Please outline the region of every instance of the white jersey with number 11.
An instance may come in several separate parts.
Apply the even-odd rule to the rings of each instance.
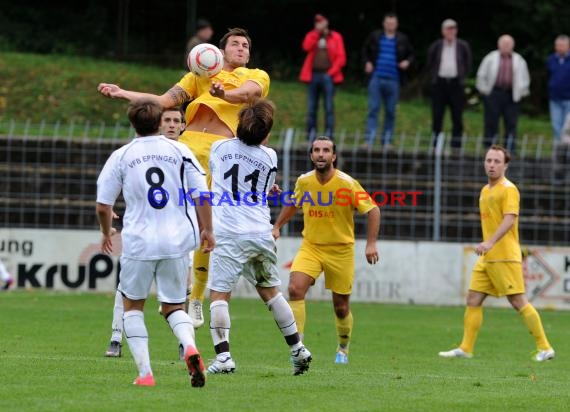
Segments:
[[[277,156],[274,150],[263,145],[255,146],[248,146],[237,138],[222,140],[213,144],[210,154],[210,169],[212,176],[213,208],[213,216],[214,232],[216,236],[234,236],[254,238],[260,234],[266,234],[271,231],[270,212],[268,204],[267,195],[274,183],[277,171]]]

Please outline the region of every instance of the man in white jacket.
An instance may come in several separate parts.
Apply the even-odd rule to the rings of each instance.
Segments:
[[[485,56],[480,65],[477,72],[476,86],[478,90],[484,97],[484,144],[487,148],[498,141],[499,119],[503,117],[505,137],[505,145],[509,151],[514,152],[515,148],[516,130],[519,111],[519,104],[521,99],[529,94],[530,78],[526,61],[521,55],[513,51],[515,43],[513,38],[509,35],[502,35],[498,40],[498,49],[491,52]]]

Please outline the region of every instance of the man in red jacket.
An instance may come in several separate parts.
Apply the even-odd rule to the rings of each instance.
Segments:
[[[308,32],[303,40],[302,47],[307,54],[300,73],[300,80],[308,84],[307,138],[311,143],[317,135],[317,116],[318,104],[321,93],[324,97],[325,117],[325,135],[332,138],[334,130],[334,97],[335,85],[340,84],[344,78],[341,70],[346,65],[346,55],[343,38],[340,33],[329,29],[328,19],[321,14],[317,14],[314,19],[314,29]]]

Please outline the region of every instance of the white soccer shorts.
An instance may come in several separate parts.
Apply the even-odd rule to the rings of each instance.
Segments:
[[[250,239],[223,237],[216,237],[216,245],[210,257],[208,288],[218,292],[231,292],[241,275],[254,286],[265,287],[276,287],[281,285],[277,264],[276,245],[274,238],[270,234],[265,238]]]
[[[121,268],[119,290],[123,295],[132,300],[139,300],[147,298],[154,278],[156,284],[157,298],[159,302],[171,304],[183,304],[186,300],[186,295],[189,257],[187,255],[179,258],[155,260],[144,261],[131,259],[123,257],[120,258]]]

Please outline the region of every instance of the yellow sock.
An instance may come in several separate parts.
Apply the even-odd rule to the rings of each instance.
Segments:
[[[475,307],[471,306],[467,306],[465,311],[464,318],[464,332],[463,339],[459,347],[462,350],[467,353],[473,353],[476,340],[483,321],[483,313],[482,306]]]
[[[540,316],[532,304],[529,303],[520,310],[520,314],[528,329],[534,338],[535,338],[536,344],[539,350],[547,350],[551,348],[544,331]]]
[[[339,318],[335,316],[335,322],[336,326],[339,345],[342,349],[346,351],[350,342],[351,334],[353,327],[353,317],[350,311],[345,318]]]
[[[305,300],[296,300],[294,301],[289,301],[289,304],[292,310],[297,326],[298,333],[303,336],[305,325],[306,317]]]
[[[203,301],[207,284],[208,276],[209,265],[209,261],[210,253],[203,253],[200,249],[196,249],[194,253],[193,270],[192,291],[191,289],[190,300],[196,300]]]

